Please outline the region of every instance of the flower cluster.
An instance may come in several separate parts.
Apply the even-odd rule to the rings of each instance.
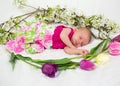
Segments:
[[[101,39],[105,39],[109,37],[112,31],[113,32],[114,32],[120,29],[120,26],[114,22],[109,20],[110,19],[103,17],[105,16],[99,15],[86,16],[83,14],[78,15],[75,11],[68,11],[68,10],[64,8],[60,8],[60,6],[55,7],[57,8],[52,8],[48,7],[48,10],[50,10],[45,13],[47,14],[41,13],[43,12],[36,14],[36,18],[40,21],[42,21],[48,23],[61,23],[73,26],[79,26],[84,27],[93,28],[93,29],[98,31],[98,34],[94,34],[94,31],[92,32],[96,38]],[[46,8],[45,10],[47,10]]]
[[[18,35],[14,40],[9,40],[6,44],[6,48],[10,51],[14,52],[15,53],[19,53],[23,51],[24,50],[25,50],[30,53],[38,53],[42,52],[45,48],[50,48],[50,47],[52,44],[52,33],[51,29],[54,29],[50,26],[48,26],[44,23],[40,22],[36,23],[33,23],[28,26],[24,26],[24,27],[20,29],[21,30],[17,32],[17,36]]]
[[[94,15],[92,16],[91,16],[86,19],[87,21],[86,22],[86,26],[89,26],[93,28],[94,30],[93,29],[93,34],[94,34],[96,38],[105,39],[111,36],[109,35],[113,33],[112,32],[118,31],[116,30],[119,29],[120,29],[120,26],[116,24],[116,23],[111,21],[107,18],[103,17],[105,16],[99,15]],[[99,33],[97,34],[94,33],[95,30]]]
[[[97,15],[86,16],[83,14],[78,14],[74,11],[69,10],[65,8],[61,8],[60,6],[56,6],[55,8],[49,7],[47,9],[43,8],[37,8],[33,11],[29,13],[25,13],[24,15],[20,15],[16,17],[12,17],[7,21],[0,24],[0,44],[4,44],[8,41],[15,38],[16,34],[17,33],[13,30],[17,30],[23,26],[21,25],[25,25],[25,23],[31,20],[33,23],[33,21],[36,22],[40,21],[48,24],[54,23],[52,24],[58,23],[56,24],[60,23],[65,24],[76,27],[76,26],[87,27],[91,30],[92,27],[93,29],[93,31],[92,32],[95,38],[101,39],[105,39],[109,37],[112,33],[113,32],[117,32],[115,31],[120,30],[120,26],[116,23],[104,17],[105,16]],[[20,2],[23,0],[16,0],[16,2],[18,2],[22,5],[24,5]],[[96,34],[94,33],[95,29],[98,33]],[[30,5],[29,7],[31,7]]]

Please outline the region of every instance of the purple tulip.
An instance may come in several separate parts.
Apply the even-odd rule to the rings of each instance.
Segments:
[[[45,63],[44,65],[43,63],[42,69],[42,73],[51,78],[54,78],[55,77],[55,73],[56,73],[58,69],[58,65],[49,63]]]
[[[80,66],[81,69],[89,71],[94,69],[95,67],[94,63],[89,60],[84,60],[86,59],[82,60],[81,59]]]
[[[120,34],[118,35],[111,40],[112,42],[115,41],[120,42]]]

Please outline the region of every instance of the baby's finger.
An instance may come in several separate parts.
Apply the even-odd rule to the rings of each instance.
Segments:
[[[88,50],[83,50],[82,54],[85,55],[89,53]]]

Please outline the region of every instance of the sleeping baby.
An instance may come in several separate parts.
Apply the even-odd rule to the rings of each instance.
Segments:
[[[27,26],[22,27],[17,33],[17,37],[13,40],[9,40],[6,44],[6,48],[10,51],[13,51],[15,53],[19,53],[23,51],[24,50],[30,53],[40,53],[44,51],[44,50],[49,48],[56,49],[64,49],[65,53],[70,54],[81,55],[85,55],[89,53],[89,51],[85,49],[78,49],[78,47],[81,47],[88,44],[90,42],[91,38],[91,33],[89,29],[82,27],[77,28],[73,28],[63,25],[59,25],[55,26],[55,29],[52,25],[48,25],[44,23],[40,22],[36,23],[33,23]]]

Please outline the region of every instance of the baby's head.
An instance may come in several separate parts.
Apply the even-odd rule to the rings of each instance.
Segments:
[[[86,45],[90,42],[91,38],[91,33],[89,29],[83,27],[79,27],[79,28],[74,29],[74,33],[71,40],[74,46],[79,47]]]

